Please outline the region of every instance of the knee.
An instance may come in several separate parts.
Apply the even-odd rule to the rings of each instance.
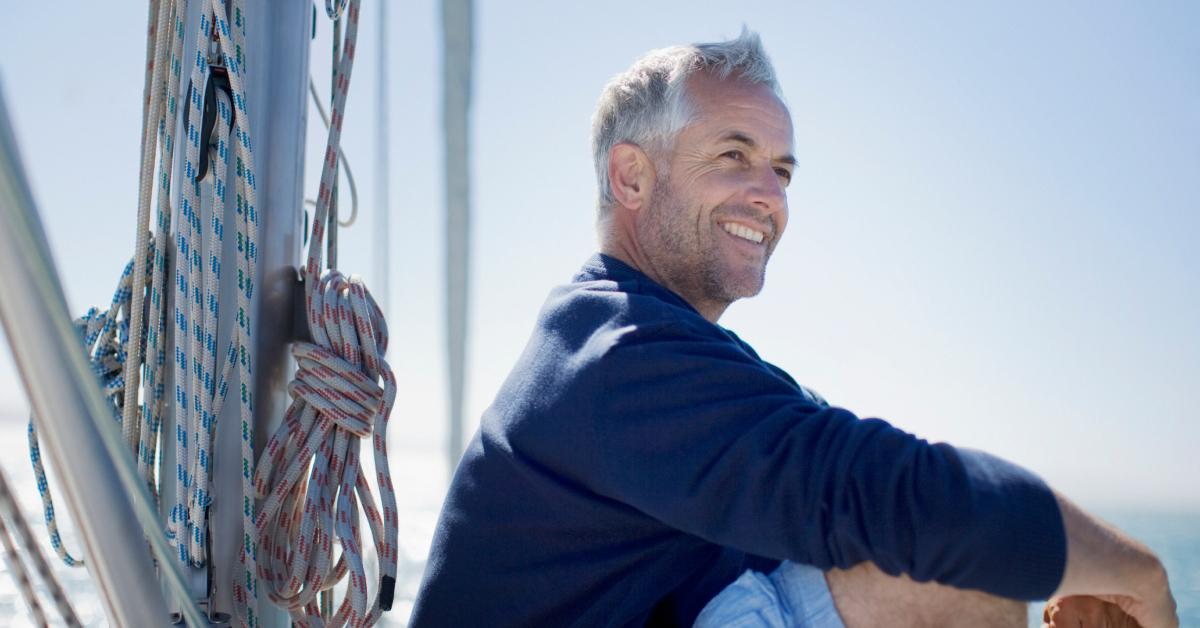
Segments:
[[[826,573],[826,578],[836,606],[847,628],[887,625],[892,626],[950,626],[1015,627],[1027,625],[1027,606],[1021,602],[976,591],[965,590],[935,583],[918,583],[905,576],[893,577],[884,573],[872,563],[866,562],[846,570],[832,570]]]

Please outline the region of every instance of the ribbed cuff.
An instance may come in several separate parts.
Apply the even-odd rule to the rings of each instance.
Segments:
[[[1058,587],[1065,572],[1067,543],[1062,516],[1053,493],[1043,480],[1024,468],[981,451],[957,449],[973,492],[972,515],[974,529],[973,544],[979,553],[972,563],[979,567],[977,573],[967,576],[963,585],[1006,597],[1024,600],[1046,600]]]

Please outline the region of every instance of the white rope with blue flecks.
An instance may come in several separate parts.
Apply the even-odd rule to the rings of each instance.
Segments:
[[[37,488],[42,502],[44,519],[46,524],[52,549],[64,564],[69,567],[79,567],[84,566],[84,560],[76,558],[69,553],[61,539],[53,502],[43,464],[35,426],[31,419],[27,431],[27,440]]]
[[[99,382],[112,411],[115,420],[121,420],[125,385],[124,374],[130,335],[130,311],[135,261],[129,261],[124,270],[108,310],[104,311],[92,307],[83,317],[76,320],[75,324],[92,370]],[[42,461],[35,422],[31,416],[27,432],[31,463],[43,507],[44,518],[50,535],[51,546],[62,561],[69,566],[83,566],[83,561],[72,556],[62,543],[57,524],[53,502]],[[145,257],[154,257],[152,248]]]
[[[238,369],[238,397],[241,419],[243,494],[243,573],[233,587],[239,620],[244,625],[257,626],[256,550],[252,536],[254,510],[251,484],[253,472],[251,305],[257,264],[257,217],[255,169],[244,81],[245,63],[245,13],[241,0],[235,0],[230,17],[222,1],[214,0],[202,12],[196,41],[201,42],[191,68],[191,96],[184,157],[184,182],[177,209],[174,339],[176,434],[176,501],[171,510],[167,527],[184,565],[201,566],[207,562],[208,509],[211,503],[212,444],[218,418],[227,395],[234,364]],[[212,72],[207,48],[218,55],[229,79],[233,99],[217,90],[216,148],[210,160],[214,209],[207,225],[201,225],[199,186],[191,182],[197,174],[201,152],[210,148],[200,145],[203,88]],[[217,352],[217,333],[221,312],[219,300],[226,215],[233,209],[237,254],[235,330],[220,356]],[[231,154],[235,156],[232,191],[225,162]]]
[[[79,322],[94,370],[102,383],[127,442],[136,450],[139,472],[156,495],[155,468],[159,433],[165,404],[165,306],[169,298],[167,246],[173,221],[180,226],[174,240],[176,302],[174,324],[177,430],[176,502],[167,526],[181,563],[201,567],[207,560],[207,509],[210,503],[211,442],[234,362],[239,366],[243,445],[243,526],[252,530],[253,506],[245,497],[252,493],[251,391],[249,341],[249,300],[253,292],[257,239],[253,156],[240,71],[244,65],[244,11],[235,5],[236,42],[232,42],[223,7],[214,2],[200,19],[200,46],[192,72],[191,107],[186,121],[184,181],[176,218],[172,216],[170,198],[178,104],[175,94],[180,79],[186,1],[151,3],[151,27],[148,38],[147,89],[137,240],[150,254],[128,264],[108,312],[93,309]],[[203,89],[209,70],[204,52],[211,33],[222,50],[223,62],[229,73],[239,115],[225,93],[217,91],[216,146],[211,160],[214,209],[206,230],[200,224],[199,184],[194,181],[199,156]],[[215,334],[220,314],[218,300],[228,183],[226,161],[230,152],[236,152],[236,226],[238,249],[237,326],[218,376]],[[53,547],[66,564],[81,565],[62,545],[36,439],[36,426],[30,425],[31,454]],[[147,232],[155,135],[159,141],[158,215],[152,241]],[[242,577],[254,599],[253,562]],[[143,402],[137,403],[137,381],[144,365]],[[147,320],[141,321],[147,286],[150,294]],[[252,610],[245,611],[249,626],[258,623]],[[253,541],[248,532],[244,535],[253,561]],[[228,145],[231,132],[235,132],[235,151]]]
[[[227,71],[233,97],[234,121],[234,142],[237,159],[236,176],[237,286],[237,354],[228,356],[237,360],[239,372],[239,393],[241,425],[243,542],[241,551],[243,568],[241,579],[234,584],[233,590],[240,624],[247,626],[258,626],[256,567],[257,563],[257,547],[252,534],[254,519],[253,475],[254,471],[253,424],[252,352],[250,331],[253,324],[250,305],[254,290],[257,264],[257,234],[258,216],[254,156],[245,85],[245,11],[243,0],[232,0],[231,14],[227,14],[223,0],[210,0],[211,14],[222,60]]]
[[[90,362],[122,427],[123,436],[137,454],[139,473],[153,494],[157,494],[154,463],[163,408],[161,335],[164,302],[162,290],[165,273],[165,241],[170,228],[169,189],[172,137],[175,99],[168,89],[167,74],[175,76],[174,86],[178,84],[178,65],[165,63],[167,46],[172,45],[174,58],[178,57],[181,38],[170,38],[176,18],[176,4],[152,1],[149,7],[141,169],[139,176],[139,207],[135,250],[148,250],[147,257],[137,256],[126,266],[108,311],[102,312],[94,308],[77,321]],[[35,423],[31,417],[28,435],[30,454],[52,547],[67,566],[80,566],[84,563],[69,554],[62,543],[38,445]],[[150,195],[154,186],[153,171],[154,141],[157,136],[160,148],[159,213],[157,228],[152,241],[147,233]],[[146,380],[142,382],[146,405],[137,404],[138,381],[143,365],[142,350],[148,344],[145,356]],[[147,280],[152,284],[149,308],[143,308]],[[149,321],[141,321],[143,309],[149,310]]]
[[[211,217],[205,230],[201,215],[201,186],[196,181],[202,151],[210,151],[208,146],[200,147],[203,110],[206,83],[210,80],[207,53],[212,27],[211,11],[201,13],[196,60],[192,66],[189,117],[184,122],[187,128],[182,187],[179,199],[176,241],[175,355],[176,423],[176,500],[169,517],[168,528],[178,550],[180,563],[198,568],[207,564],[207,521],[211,488],[212,442],[241,336],[235,332],[228,341],[221,370],[217,370],[217,336],[220,317],[219,284],[221,278],[225,212],[227,208],[227,174],[228,140],[232,119],[231,104],[224,92],[215,91],[217,117],[213,137],[217,147],[209,159],[212,195]]]
[[[156,465],[159,434],[165,407],[166,305],[172,292],[167,280],[168,254],[174,253],[176,302],[174,325],[177,429],[177,497],[167,529],[181,563],[200,567],[207,561],[207,534],[212,440],[234,363],[238,365],[242,444],[243,549],[245,566],[237,588],[242,625],[257,626],[253,517],[252,370],[250,346],[250,306],[256,270],[257,218],[253,154],[244,86],[245,13],[240,0],[234,1],[232,30],[222,1],[214,0],[201,17],[199,47],[191,72],[192,106],[186,121],[185,179],[175,219],[170,202],[185,16],[187,0],[151,0],[150,7],[136,250],[148,250],[148,256],[138,256],[127,266],[108,312],[93,308],[78,322],[89,357],[122,429],[122,436],[136,455],[139,473],[157,498]],[[204,88],[209,72],[205,52],[210,36],[229,74],[233,98],[220,91],[216,96],[217,119],[211,181],[214,209],[206,230],[200,224],[199,184],[194,180],[199,154],[211,148],[199,145]],[[218,375],[216,345],[225,214],[234,212],[237,241],[237,292],[236,325]],[[29,436],[31,457],[53,546],[67,565],[84,564],[67,552],[61,541],[37,441],[36,425],[31,421]],[[158,142],[158,213],[153,239],[149,230],[149,207],[155,182],[153,175],[156,138]],[[228,203],[227,156],[236,154],[233,203]],[[180,229],[168,251],[172,222]]]

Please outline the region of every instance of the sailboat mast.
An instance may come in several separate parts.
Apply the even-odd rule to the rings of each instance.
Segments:
[[[471,77],[473,22],[471,0],[442,0],[443,48],[443,90],[444,166],[446,213],[446,297],[449,386],[449,421],[448,452],[451,471],[456,466],[463,450],[463,408],[465,385],[466,346],[469,276],[470,206],[469,108],[471,97]]]
[[[257,169],[259,226],[257,290],[251,304],[254,375],[254,449],[257,456],[277,427],[289,401],[285,388],[295,369],[288,350],[299,332],[289,322],[304,319],[295,315],[303,300],[297,277],[303,247],[304,155],[308,107],[309,56],[314,15],[310,1],[294,0],[286,2],[246,2],[247,17],[246,86]],[[214,501],[210,526],[216,609],[233,609],[231,590],[241,573],[239,555],[242,545],[242,477],[239,423],[236,403],[228,403],[220,416],[215,452]],[[260,598],[259,607],[260,625],[266,628],[289,626],[288,614]]]

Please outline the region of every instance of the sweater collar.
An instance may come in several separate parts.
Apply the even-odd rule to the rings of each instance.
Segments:
[[[596,253],[585,262],[580,271],[573,279],[574,282],[605,280],[621,283],[633,282],[637,285],[636,291],[640,293],[655,297],[667,302],[681,306],[699,315],[698,311],[689,303],[676,293],[656,282],[637,269],[614,257],[601,253]]]

